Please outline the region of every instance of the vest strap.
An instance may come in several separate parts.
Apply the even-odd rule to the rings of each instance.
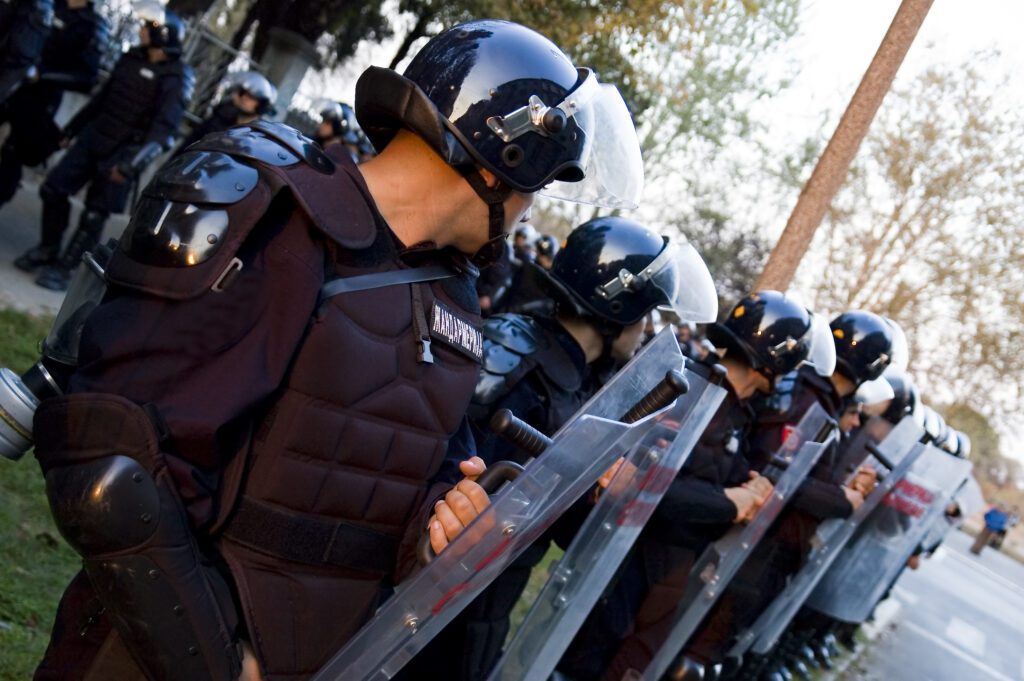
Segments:
[[[288,561],[312,565],[329,565],[363,572],[386,575],[392,572],[396,564],[400,538],[357,525],[284,510],[263,503],[249,497],[241,497],[237,510],[230,520],[224,534],[230,540],[254,551]]]
[[[334,279],[327,282],[321,287],[320,298],[324,300],[339,294],[368,290],[403,284],[408,284],[446,279],[455,276],[456,272],[443,265],[436,264],[422,267],[387,271]]]

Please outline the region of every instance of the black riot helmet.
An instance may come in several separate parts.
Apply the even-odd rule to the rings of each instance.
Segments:
[[[236,75],[234,79],[233,90],[251,96],[258,102],[258,107],[255,113],[262,115],[274,112],[274,103],[277,98],[277,90],[266,77],[255,71],[247,71]]]
[[[751,367],[770,379],[794,371],[811,353],[812,327],[812,314],[804,307],[778,291],[766,290],[749,294],[737,303],[722,322],[709,325],[706,331],[707,338],[718,348],[724,348],[727,353],[739,353]]]
[[[836,347],[837,363],[837,370],[857,386],[864,382],[880,377],[892,360],[893,344],[893,329],[886,320],[871,312],[855,310],[838,315],[830,324]]]
[[[559,251],[559,242],[554,236],[545,234],[540,236],[535,243],[535,249],[538,256],[546,256],[552,259]]]
[[[576,67],[554,43],[529,28],[507,21],[479,20],[455,26],[432,38],[413,59],[404,74],[371,66],[357,82],[355,108],[359,122],[377,150],[382,151],[401,128],[413,131],[464,177],[489,208],[490,243],[480,257],[489,258],[500,252],[504,226],[504,201],[513,190],[528,193],[540,191],[554,197],[612,208],[636,207],[644,180],[639,145],[628,109],[615,87],[599,83],[593,71]],[[483,167],[499,178],[498,188],[487,187],[477,169]]]
[[[906,416],[913,413],[917,399],[917,391],[912,381],[906,372],[894,366],[889,366],[884,372],[882,377],[892,387],[894,395],[890,403],[881,416],[893,423],[897,423]]]
[[[329,102],[321,109],[320,113],[322,120],[331,124],[334,136],[339,138],[346,144],[358,145],[361,141],[362,134],[353,109],[347,103]]]
[[[717,312],[717,299],[710,273],[692,246],[686,242],[676,243],[655,233],[637,222],[621,217],[603,217],[588,221],[575,229],[555,257],[550,272],[545,275],[551,285],[552,295],[560,307],[567,307],[576,315],[601,322],[595,325],[605,335],[617,336],[621,329],[640,320],[656,307],[670,309],[682,318],[701,322],[713,320]]]
[[[177,14],[167,9],[158,0],[138,0],[134,5],[134,11],[142,20],[148,30],[150,47],[160,48],[170,56],[180,55],[183,45],[185,30],[185,24]]]

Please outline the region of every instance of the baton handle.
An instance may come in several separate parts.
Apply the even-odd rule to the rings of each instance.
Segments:
[[[539,455],[553,443],[550,438],[517,417],[508,409],[501,409],[496,412],[489,423],[493,432],[514,444],[532,457]]]
[[[883,453],[875,443],[868,443],[866,449],[887,469],[891,471],[895,468],[895,464],[888,457],[885,453]]]
[[[640,399],[633,407],[626,412],[620,420],[628,424],[633,423],[669,405],[679,396],[686,393],[689,388],[689,384],[681,372],[673,369],[667,372],[665,378]]]
[[[515,462],[507,461],[499,461],[489,467],[477,478],[476,482],[490,495],[496,492],[504,483],[513,481],[524,471],[523,467]],[[417,558],[422,565],[427,565],[436,555],[432,548],[429,533],[422,535],[417,545]]]

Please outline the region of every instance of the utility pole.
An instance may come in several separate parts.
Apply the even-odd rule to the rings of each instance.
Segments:
[[[889,28],[811,176],[804,187],[783,232],[773,250],[755,288],[785,291],[789,286],[834,196],[840,187],[870,125],[934,0],[903,0]]]

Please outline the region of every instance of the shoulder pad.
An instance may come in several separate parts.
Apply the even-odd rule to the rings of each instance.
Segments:
[[[318,172],[327,175],[335,174],[336,165],[313,141],[287,125],[258,120],[249,124],[206,136],[190,148],[218,151],[253,160],[273,166],[290,166],[303,161]]]
[[[485,338],[519,355],[529,355],[535,353],[543,340],[543,333],[533,320],[525,316],[513,314],[499,314],[486,319],[482,331]]]
[[[196,266],[212,259],[224,246],[230,221],[226,207],[240,202],[252,193],[260,182],[256,169],[241,163],[221,152],[188,151],[162,168],[144,190],[130,222],[120,240],[120,250],[134,262],[146,266],[179,268]]]
[[[542,337],[540,329],[529,318],[510,314],[502,314],[489,317],[483,325],[484,344],[482,368],[474,393],[473,402],[477,404],[490,405],[508,393],[535,363],[523,361],[536,352]]]
[[[248,125],[209,135],[190,147],[189,150],[222,152],[238,159],[251,160],[274,192],[287,185],[299,207],[323,234],[346,249],[361,249],[371,247],[377,236],[377,224],[358,169],[351,161],[336,163],[312,141],[286,125],[257,121]]]
[[[237,161],[229,155],[219,152],[190,150],[174,159],[161,169],[143,191],[142,195],[156,199],[187,203],[201,203],[223,205],[235,203],[245,198],[256,186],[259,180],[257,169]]]

